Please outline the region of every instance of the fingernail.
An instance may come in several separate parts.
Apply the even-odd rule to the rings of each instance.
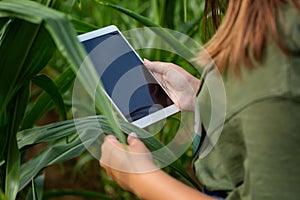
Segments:
[[[145,58],[143,59],[144,63],[148,63],[151,62],[147,59]]]
[[[104,138],[106,139],[113,140],[117,140],[117,138],[113,135],[108,135]]]
[[[132,132],[128,135],[132,137],[138,138],[137,134],[133,132]]]

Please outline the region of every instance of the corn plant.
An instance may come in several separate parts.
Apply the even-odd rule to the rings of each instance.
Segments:
[[[18,147],[16,134],[22,127],[27,128],[31,126],[26,119],[22,125],[29,94],[29,87],[31,81],[45,90],[52,98],[58,109],[62,119],[66,119],[64,105],[59,90],[50,78],[38,74],[45,66],[57,48],[68,61],[73,72],[75,73],[85,56],[85,52],[77,40],[75,31],[70,21],[64,14],[48,8],[41,4],[26,0],[16,1],[0,1],[1,31],[1,43],[0,47],[1,55],[1,92],[0,97],[1,105],[0,109],[1,133],[1,148],[0,152],[1,174],[0,186],[4,191],[7,199],[15,199],[18,190],[22,188],[22,180],[20,170],[20,152]],[[99,92],[97,98],[102,99],[102,105],[99,105],[99,109],[106,114],[107,119],[112,123],[114,123],[110,108],[104,95]],[[120,131],[116,130],[119,135],[121,135]],[[94,76],[86,74],[90,78]],[[86,89],[89,86],[86,81]],[[112,129],[118,126],[112,125]]]
[[[75,126],[75,121],[71,119],[67,120],[65,106],[62,94],[69,90],[72,85],[78,70],[86,55],[85,51],[76,38],[77,32],[84,32],[98,28],[97,24],[91,24],[48,7],[53,5],[53,1],[41,1],[37,2],[26,0],[1,0],[0,5],[0,99],[0,191],[0,199],[14,200],[19,192],[31,183],[31,188],[28,198],[41,199],[43,177],[35,178],[42,169],[53,164],[76,157],[86,150],[81,138],[77,137],[78,131],[86,131],[95,121],[101,125],[105,132],[115,134],[120,140],[124,142],[124,133],[135,132],[142,137],[142,139],[151,151],[163,147],[162,143],[146,131],[124,122],[120,122],[120,130],[118,127],[107,99],[100,88],[95,98],[97,110],[100,115],[87,117],[75,120],[79,128]],[[113,8],[124,13],[144,25],[160,28],[159,22],[171,28],[175,28],[174,20],[163,21],[164,17],[151,20],[137,13],[116,5],[105,2],[96,1],[96,3]],[[68,63],[68,67],[54,80],[45,75],[40,73],[50,60],[55,51],[59,51]],[[32,127],[42,115],[50,110],[54,105],[60,116],[61,122],[39,127]],[[44,141],[49,144],[43,151],[27,162],[23,163],[20,154],[30,146]],[[199,189],[199,187],[187,173],[180,162],[173,162],[170,167],[187,183]],[[190,58],[194,56],[188,49],[161,29],[157,34],[166,39],[170,45],[177,49],[181,49],[183,53]],[[88,73],[80,78],[87,93],[92,96],[91,85],[96,78],[93,68],[90,64]],[[35,102],[33,106],[29,107],[30,86],[32,82],[45,91]],[[194,23],[188,23],[181,28],[193,36],[195,29],[199,30],[197,19]],[[152,6],[158,10],[158,1],[153,1]],[[98,198],[109,199],[103,195],[98,194]],[[167,152],[170,158],[175,157],[171,152]],[[157,162],[166,163],[163,157]],[[164,1],[165,5],[169,3],[174,1]]]

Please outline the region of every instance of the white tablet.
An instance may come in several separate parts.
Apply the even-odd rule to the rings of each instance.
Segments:
[[[180,111],[166,92],[158,82],[154,76],[143,64],[141,59],[118,29],[117,27],[112,25],[90,32],[78,36],[79,41],[83,44],[96,70],[108,97],[123,119],[134,124],[139,127],[144,128]]]

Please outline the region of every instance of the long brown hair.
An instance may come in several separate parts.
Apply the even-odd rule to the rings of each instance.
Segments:
[[[227,9],[223,21],[217,31],[208,43],[204,47],[206,51],[214,61],[220,71],[224,71],[229,66],[234,72],[239,73],[241,65],[249,69],[253,68],[253,63],[252,56],[256,62],[261,62],[263,58],[263,52],[268,38],[274,39],[280,48],[286,53],[287,52],[280,38],[277,26],[276,18],[280,12],[280,8],[282,4],[290,4],[299,10],[300,10],[299,2],[296,0],[218,0],[206,0],[205,13],[207,13],[209,8],[212,16],[215,27],[220,23],[218,11],[220,6],[224,6],[224,3],[227,4]],[[201,51],[197,59],[198,61],[203,64],[207,61],[207,54]]]

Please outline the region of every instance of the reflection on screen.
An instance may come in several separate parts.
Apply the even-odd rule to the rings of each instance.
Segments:
[[[144,66],[140,60],[128,45],[127,43],[118,32],[115,32],[104,35],[82,42],[90,58],[93,63],[106,91],[115,104],[129,122],[137,120],[161,109],[173,104],[171,100],[154,78]]]

